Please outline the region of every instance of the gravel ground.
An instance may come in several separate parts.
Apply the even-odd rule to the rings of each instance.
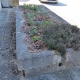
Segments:
[[[3,8],[1,12],[0,10],[0,80],[20,80],[19,77],[20,79],[20,74],[17,70],[16,59],[15,55],[15,51],[16,47],[15,48],[16,43],[15,45],[15,38],[16,34],[15,31],[16,31],[15,27],[16,29],[15,24],[16,19],[15,16],[15,11],[14,10],[16,9],[12,8],[11,9],[9,8],[5,8],[4,10]]]

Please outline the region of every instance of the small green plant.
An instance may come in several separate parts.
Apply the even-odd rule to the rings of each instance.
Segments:
[[[46,13],[44,9],[40,7],[39,9],[40,11],[40,15],[43,15],[41,16],[46,15]]]
[[[29,19],[33,18],[34,17],[34,13],[31,13],[27,12],[26,15],[28,18]]]
[[[37,6],[36,5],[32,5],[32,9],[35,13],[37,10]]]
[[[39,28],[43,29],[45,25],[44,20],[42,20],[41,22],[40,20],[39,27]]]
[[[24,6],[24,9],[30,9],[30,4],[24,4],[23,8]]]
[[[33,12],[37,11],[37,6],[33,4],[24,4],[24,9],[29,9],[35,11]]]
[[[34,25],[35,23],[32,18],[34,17],[34,13],[26,13],[26,15],[28,19],[28,25]]]
[[[35,26],[34,26],[30,29],[32,30],[36,29],[37,31],[37,27]]]
[[[31,34],[33,35],[37,34],[37,29],[34,25],[31,29]]]
[[[38,27],[38,29],[43,29],[46,25],[45,26],[45,21],[44,20],[38,21],[37,19],[36,24]]]
[[[35,41],[39,41],[40,39],[40,37],[38,36],[33,36],[33,40]]]
[[[27,5],[25,3],[23,7],[25,8],[23,9],[27,9]]]
[[[49,21],[45,21],[46,26],[49,26]]]
[[[33,25],[36,23],[31,19],[28,19],[28,26]]]

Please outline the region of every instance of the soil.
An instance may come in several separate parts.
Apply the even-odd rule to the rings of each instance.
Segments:
[[[23,6],[19,6],[20,9],[23,14],[22,15],[25,21],[26,22],[23,22],[22,30],[21,31],[25,33],[26,33],[26,35],[25,40],[24,38],[25,43],[29,44],[28,49],[28,51],[33,53],[34,52],[45,50],[47,50],[47,48],[44,43],[42,39],[42,35],[43,37],[42,33],[43,29],[41,28],[37,30],[37,35],[35,32],[35,35],[31,34],[31,30],[33,27],[34,26],[38,27],[40,25],[35,24],[35,25],[30,24],[28,20],[28,17],[26,15],[27,13],[31,13],[32,11],[29,9],[24,9],[24,7]],[[67,22],[53,12],[49,10],[49,9],[42,5],[40,6],[42,10],[43,9],[47,14],[43,15],[41,15],[38,13],[34,16],[32,20],[35,22],[37,21],[41,22],[41,21],[45,20],[49,22],[53,21],[55,23],[62,24],[60,23],[68,24],[68,22]],[[33,38],[34,36],[38,36],[41,38],[38,40],[34,41]]]

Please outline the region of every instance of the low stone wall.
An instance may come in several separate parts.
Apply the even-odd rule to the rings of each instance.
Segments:
[[[27,46],[29,45],[24,43],[24,38],[26,35],[25,33],[21,32],[21,28],[23,24],[24,20],[22,17],[22,13],[17,6],[16,11],[16,52],[17,60],[18,70],[21,71],[22,71],[23,75],[26,77],[30,77],[40,75],[47,73],[50,73],[56,71],[65,69],[72,68],[79,66],[80,66],[80,61],[79,63],[80,59],[79,57],[80,55],[80,51],[77,52],[72,49],[67,49],[67,52],[65,58],[62,58],[59,53],[57,53],[54,51],[47,51],[49,50],[35,53],[29,53],[27,50],[28,47]]]

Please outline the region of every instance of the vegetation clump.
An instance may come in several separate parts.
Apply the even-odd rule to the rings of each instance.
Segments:
[[[33,4],[24,4],[24,9],[29,9],[34,11],[34,13],[37,9],[37,6]]]
[[[65,24],[54,24],[54,25],[44,28],[43,33],[43,38],[44,42],[48,48],[48,49],[53,50],[57,50],[62,54],[60,55],[64,55],[66,52],[66,48],[72,48],[76,50],[79,50],[80,48],[80,29],[77,27],[73,25]]]
[[[77,26],[66,24],[59,24],[53,20],[50,16],[49,17],[47,13],[46,15],[46,12],[41,6],[37,5],[30,4],[26,4],[23,6],[25,15],[26,18],[25,18],[27,22],[27,28],[28,26],[29,30],[27,30],[29,34],[27,34],[31,40],[29,43],[35,42],[33,43],[36,45],[42,46],[42,42],[44,47],[45,44],[45,47],[49,49],[50,50],[56,50],[60,52],[62,56],[65,55],[66,51],[66,48],[73,48],[75,50],[79,50],[80,48],[80,30]]]

